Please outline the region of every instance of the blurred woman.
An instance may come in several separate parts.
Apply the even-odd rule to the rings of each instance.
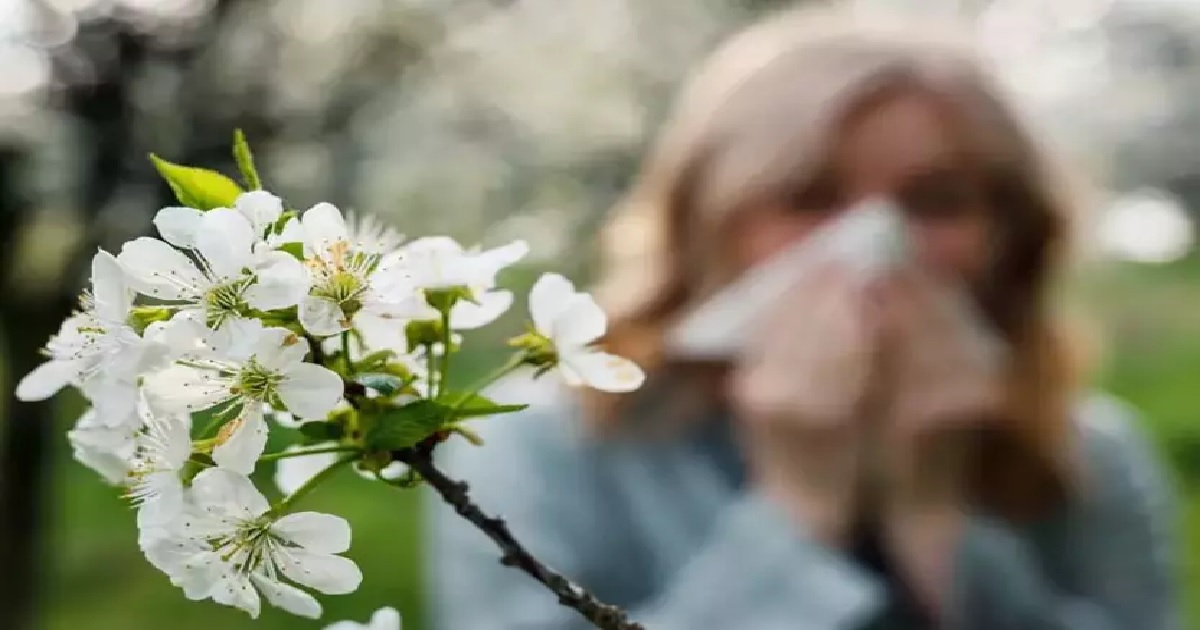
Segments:
[[[508,397],[536,403],[527,413],[482,425],[487,447],[450,449],[444,464],[471,484],[481,506],[503,516],[537,556],[655,630],[707,630],[908,628],[1156,630],[1176,627],[1168,502],[1158,466],[1121,404],[1081,390],[1082,366],[1051,300],[1076,202],[966,45],[917,25],[803,11],[775,17],[734,37],[710,60],[687,88],[627,203],[609,225],[601,300],[612,317],[606,348],[637,360],[651,374],[646,386],[632,396],[561,391],[543,384]],[[864,287],[835,264],[814,269],[748,335],[755,350],[739,361],[703,365],[673,360],[662,343],[669,326],[720,288],[860,200],[883,196],[902,202],[919,263]],[[588,626],[525,575],[501,566],[489,541],[442,506],[431,508],[431,567],[438,629],[563,630]],[[971,333],[946,314],[937,296],[948,287],[961,287],[1009,350],[1000,370],[970,352]]]

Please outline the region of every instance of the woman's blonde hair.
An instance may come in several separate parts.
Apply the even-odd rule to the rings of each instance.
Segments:
[[[715,53],[684,90],[674,112],[632,190],[602,234],[603,266],[597,295],[612,317],[607,348],[641,362],[652,374],[663,365],[662,332],[684,311],[730,279],[720,260],[721,239],[731,217],[746,209],[787,202],[819,182],[843,122],[852,112],[893,89],[917,88],[949,102],[989,180],[1001,232],[992,270],[975,295],[983,311],[1013,348],[1004,428],[986,439],[974,482],[980,501],[1012,516],[1033,513],[1064,497],[1068,489],[1069,408],[1079,377],[1047,295],[1064,260],[1074,198],[1063,191],[1064,181],[1006,102],[970,46],[948,30],[834,10],[801,9],[776,16],[739,33]],[[628,397],[589,393],[586,406],[598,427],[614,425]]]

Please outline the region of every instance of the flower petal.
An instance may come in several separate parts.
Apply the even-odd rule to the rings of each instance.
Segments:
[[[235,209],[248,219],[256,235],[261,237],[269,226],[273,225],[279,218],[283,211],[283,205],[281,199],[274,194],[261,190],[257,190],[242,193],[235,202]]]
[[[277,462],[274,480],[281,493],[288,495],[292,494],[316,475],[330,466],[337,460],[337,453],[320,453],[310,455],[294,456],[281,459]],[[308,448],[302,445],[291,445],[285,448],[285,452],[291,452]]]
[[[563,369],[564,378],[578,378],[582,383],[599,390],[610,392],[626,392],[635,390],[643,384],[645,375],[641,368],[628,359],[604,352],[581,350],[576,352],[560,353],[560,364]]]
[[[50,360],[40,365],[28,374],[19,382],[15,394],[18,400],[27,402],[44,400],[52,396],[64,387],[78,381],[82,375],[82,362],[73,360]]]
[[[174,246],[186,249],[191,249],[195,247],[195,235],[199,228],[202,211],[187,207],[167,207],[160,210],[152,221],[164,240]]]
[[[212,271],[222,280],[232,279],[242,275],[242,270],[253,266],[253,247],[257,239],[249,220],[239,212],[226,208],[218,208],[204,213],[196,237],[196,249],[205,260]]]
[[[224,468],[208,468],[197,474],[192,483],[191,490],[193,500],[198,506],[221,505],[233,507],[231,511],[251,517],[256,517],[268,511],[270,506],[267,500],[246,476]]]
[[[306,331],[313,335],[320,337],[328,336],[337,334],[344,330],[345,316],[337,302],[328,299],[314,296],[308,296],[300,303],[299,312],[299,318]]]
[[[140,237],[124,245],[117,259],[127,272],[132,285],[140,292],[146,295],[166,300],[194,301],[199,299],[211,283],[188,257],[163,241],[145,237]]]
[[[320,592],[333,595],[350,593],[357,589],[362,580],[362,573],[354,562],[342,556],[313,552],[300,548],[291,548],[274,556],[277,564],[285,576],[298,584],[312,588]]]
[[[322,366],[309,363],[297,363],[288,368],[278,386],[279,397],[286,406],[288,411],[304,419],[318,419],[326,417],[342,398],[344,387],[341,379],[336,373]]]
[[[304,265],[289,254],[282,252],[271,252],[265,256],[265,261],[260,264],[256,271],[257,281],[245,291],[244,298],[251,307],[262,310],[271,310],[280,309],[299,304],[307,294],[311,286],[309,274]]]
[[[137,514],[137,524],[139,529],[150,527],[163,526],[171,523],[180,516],[184,508],[184,488],[176,470],[166,471],[152,473],[140,481],[141,486],[148,485],[152,486],[152,491],[140,505]]]
[[[226,572],[213,588],[211,594],[212,601],[225,605],[236,607],[248,613],[252,619],[257,619],[261,610],[261,600],[257,591],[254,587],[249,578],[238,573]]]
[[[265,450],[268,436],[268,426],[258,405],[251,404],[246,406],[240,415],[222,428],[221,435],[228,436],[212,450],[212,459],[219,467],[247,475],[253,472],[258,459]]]
[[[529,304],[530,312],[536,328],[541,334],[550,336],[555,322],[572,297],[576,292],[572,283],[562,275],[553,273],[546,273],[539,278],[532,288],[529,297]]]
[[[311,595],[295,587],[266,577],[258,573],[254,573],[249,577],[269,603],[288,612],[305,618],[316,619],[321,616],[322,608],[318,601]]]
[[[477,296],[477,303],[462,301],[456,302],[451,311],[451,328],[458,330],[471,330],[490,324],[502,315],[512,306],[513,296],[510,291],[487,291]]]
[[[592,297],[586,293],[576,293],[567,300],[553,323],[548,335],[560,349],[564,346],[569,347],[582,346],[597,340],[605,333],[607,326],[607,319],[603,311]]]
[[[349,237],[346,223],[340,210],[335,206],[329,203],[322,202],[307,210],[301,217],[301,221],[305,235],[306,243],[317,255],[324,255],[332,244],[338,241],[346,241]]]
[[[509,244],[479,253],[474,256],[479,266],[480,277],[475,279],[489,288],[494,285],[496,274],[501,270],[519,261],[527,255],[530,249],[528,244],[522,240],[518,240]]]
[[[333,554],[342,553],[349,549],[352,537],[350,525],[346,520],[338,516],[314,512],[298,512],[282,517],[271,526],[272,531],[281,537],[313,552]]]
[[[97,316],[103,321],[124,323],[129,314],[133,301],[133,292],[129,286],[126,273],[114,255],[100,249],[93,257],[91,265],[91,277],[92,295]]]
[[[232,397],[229,381],[217,376],[216,372],[176,364],[145,377],[143,390],[148,400],[154,408],[166,413],[187,413],[205,410]]]

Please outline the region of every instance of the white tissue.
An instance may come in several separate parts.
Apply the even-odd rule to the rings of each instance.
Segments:
[[[911,251],[903,216],[899,208],[887,200],[873,199],[859,204],[758,267],[749,271],[686,316],[668,333],[666,344],[668,353],[675,357],[693,359],[723,359],[737,356],[751,335],[747,334],[757,317],[771,307],[798,279],[807,267],[832,260],[839,260],[855,271],[858,280],[865,282],[905,261]]]

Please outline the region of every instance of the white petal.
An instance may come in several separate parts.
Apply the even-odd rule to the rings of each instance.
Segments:
[[[301,217],[307,245],[319,254],[324,253],[333,242],[348,240],[348,232],[345,220],[340,210],[332,204],[322,202],[307,210]]]
[[[262,236],[266,229],[278,220],[283,211],[283,205],[281,199],[270,192],[260,190],[246,192],[240,195],[235,202],[235,208],[249,220],[256,235]]]
[[[536,329],[544,335],[550,336],[555,322],[576,292],[572,283],[562,275],[553,273],[546,273],[539,278],[532,288],[529,297],[529,307]]]
[[[309,363],[299,363],[288,368],[278,386],[279,397],[286,406],[288,411],[302,418],[309,419],[320,419],[325,417],[337,404],[342,399],[344,388],[341,378],[334,372],[322,366]]]
[[[320,453],[309,455],[288,457],[281,459],[277,462],[274,480],[281,493],[288,495],[292,494],[316,475],[330,466],[337,460],[337,453]],[[290,445],[284,451],[291,452],[309,447],[300,445]]]
[[[308,342],[289,330],[282,328],[273,327],[263,329],[252,345],[251,355],[262,367],[274,371],[283,371],[298,363],[302,362],[309,350]]]
[[[198,506],[221,505],[232,506],[234,512],[255,517],[267,512],[270,508],[268,501],[245,475],[223,468],[209,468],[202,471],[194,478],[191,488],[192,497]]]
[[[283,252],[271,252],[256,270],[257,281],[245,291],[244,298],[251,307],[262,310],[271,310],[280,309],[299,304],[307,294],[311,286],[311,280],[306,267],[292,256]]]
[[[143,390],[152,407],[166,413],[187,413],[205,410],[233,397],[228,380],[217,378],[216,372],[176,364],[145,377]]]
[[[607,327],[607,319],[603,311],[591,296],[585,293],[576,293],[569,298],[553,323],[548,335],[558,346],[581,346],[597,340],[604,334]]]
[[[610,392],[626,392],[635,390],[643,384],[645,375],[641,368],[627,359],[609,353],[584,350],[559,354],[564,377],[569,380],[577,377],[582,383],[599,390]]]
[[[379,608],[372,616],[369,625],[370,630],[401,630],[401,615],[396,609],[389,607]]]
[[[477,254],[475,258],[480,265],[480,270],[483,275],[478,281],[483,283],[489,288],[494,285],[495,275],[501,270],[517,262],[526,256],[529,251],[529,246],[525,241],[519,240],[512,243]]]
[[[24,377],[19,383],[16,390],[17,399],[25,402],[45,400],[56,393],[64,387],[78,380],[81,376],[82,362],[78,361],[50,360],[40,365]]]
[[[318,601],[311,595],[297,588],[278,581],[272,580],[260,574],[256,573],[251,575],[252,581],[269,603],[290,613],[303,617],[314,619],[319,618],[322,612],[322,608]]]
[[[350,593],[357,589],[362,580],[362,573],[354,562],[341,556],[312,552],[299,548],[288,548],[280,551],[274,556],[278,565],[285,576],[294,582],[314,589],[320,592],[333,595]]]
[[[338,304],[329,299],[313,296],[308,296],[300,303],[299,312],[299,318],[306,331],[313,335],[320,337],[335,335],[346,329],[343,325],[345,316]]]
[[[164,242],[142,236],[125,244],[116,259],[125,268],[133,285],[139,292],[159,299],[193,301],[200,298],[210,283],[188,257]]]
[[[460,301],[455,304],[451,312],[451,328],[458,330],[472,330],[490,324],[502,315],[510,308],[513,301],[513,294],[508,291],[488,291],[477,296],[478,303]]]
[[[99,474],[109,483],[115,485],[125,481],[134,452],[136,427],[121,426],[114,428],[104,426],[97,417],[95,410],[90,410],[81,417],[67,434],[75,459]]]
[[[150,474],[147,479],[142,480],[142,484],[152,484],[154,488],[154,493],[146,498],[139,507],[137,515],[137,524],[140,529],[167,525],[173,522],[182,514],[184,506],[184,489],[176,471],[164,471]]]
[[[139,531],[138,541],[139,547],[147,559],[155,568],[172,577],[183,574],[190,564],[192,568],[209,565],[212,560],[217,560],[216,555],[207,550],[207,546],[199,540],[178,536],[171,530],[160,528],[148,528]],[[199,596],[206,597],[207,592]],[[190,589],[194,591],[204,589]]]
[[[196,248],[206,261],[213,272],[222,279],[232,279],[242,275],[242,270],[253,265],[253,247],[257,239],[252,226],[245,216],[235,210],[224,208],[218,208],[204,213],[196,237]]]
[[[212,589],[211,596],[214,602],[235,607],[248,613],[252,619],[257,619],[260,613],[261,601],[258,593],[247,576],[231,572],[227,572]]]
[[[183,207],[167,207],[160,210],[156,215],[153,221],[163,240],[177,247],[188,249],[195,248],[195,235],[199,228],[202,211],[193,208]]]
[[[100,249],[93,257],[91,265],[91,285],[96,314],[105,322],[125,322],[133,301],[133,292],[127,283],[127,274],[113,255]]]
[[[220,329],[209,333],[208,337],[216,355],[240,364],[248,361],[270,329],[266,328],[260,320],[256,318],[236,317],[228,319]]]
[[[237,418],[231,421],[235,425],[223,428],[222,433],[229,431],[227,439],[213,449],[212,459],[222,468],[247,475],[253,472],[258,459],[264,452],[268,437],[268,426],[263,417],[261,409],[256,405],[248,405]]]
[[[282,517],[272,525],[271,529],[281,537],[313,552],[335,554],[344,552],[350,548],[352,534],[349,523],[343,518],[333,515],[314,512],[298,512]]]

